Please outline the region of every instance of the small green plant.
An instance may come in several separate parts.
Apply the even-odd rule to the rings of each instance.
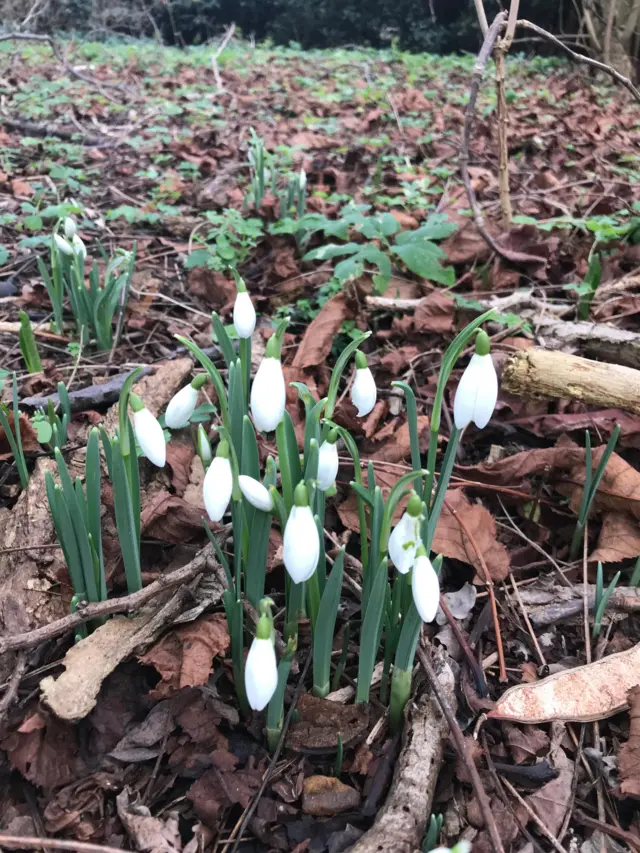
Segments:
[[[19,335],[19,344],[22,356],[27,370],[30,374],[42,372],[43,368],[30,320],[26,312],[20,310],[19,315],[20,326]]]
[[[591,304],[601,281],[602,268],[599,253],[596,251],[591,254],[587,273],[582,283],[565,285],[564,289],[574,291],[578,297],[577,315],[579,320],[584,321],[588,319],[590,311]]]
[[[220,272],[242,265],[257,247],[264,234],[262,220],[254,217],[244,218],[241,212],[228,207],[222,214],[209,211],[205,214],[212,226],[205,237],[199,238],[200,246],[192,251],[186,259],[186,268],[205,267]]]
[[[249,156],[250,176],[250,190],[244,201],[246,207],[250,202],[257,210],[261,205],[265,195],[270,189],[275,195],[276,187],[276,172],[273,161],[273,157],[267,153],[262,138],[257,135],[254,129],[250,128]]]
[[[593,471],[591,441],[589,432],[585,431],[585,478],[582,496],[578,514],[578,519],[571,543],[570,554],[571,559],[576,559],[579,553],[585,525],[599,485],[603,476],[608,462],[614,450],[620,431],[620,426],[616,425],[605,448],[595,473]]]
[[[68,440],[67,430],[71,419],[71,411],[68,393],[65,384],[59,381],[58,386],[58,412],[52,401],[48,401],[47,410],[39,409],[31,418],[39,443],[49,446],[53,450],[64,447]]]
[[[600,634],[604,612],[609,601],[621,576],[621,571],[617,572],[610,582],[605,592],[603,578],[603,569],[602,564],[599,560],[597,565],[596,586],[594,612],[594,620],[592,632],[593,639],[597,639]]]
[[[443,823],[443,815],[439,815],[431,814],[428,824],[422,847],[423,853],[429,853],[437,846]]]
[[[0,402],[0,424],[3,428],[11,450],[13,454],[21,485],[23,489],[27,488],[29,481],[29,476],[23,449],[20,427],[20,412],[18,406],[17,381],[15,371],[12,376],[12,397],[13,431],[9,423],[10,410],[4,402]]]

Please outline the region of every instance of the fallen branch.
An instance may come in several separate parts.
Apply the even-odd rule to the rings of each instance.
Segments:
[[[581,347],[586,355],[640,369],[640,334],[622,329],[606,324],[597,324],[586,322],[560,322],[546,318],[537,323],[538,338],[547,348],[562,349]]]
[[[527,291],[523,290],[501,297],[496,296],[485,300],[477,300],[479,309],[483,311],[491,308],[499,312],[513,311],[519,313],[528,318],[527,313],[537,312],[542,318],[545,314],[551,314],[558,317],[574,311],[573,307],[566,303],[552,303],[534,296],[531,290]],[[407,312],[414,311],[424,298],[399,298],[376,296],[366,296],[366,304],[372,308],[392,311]]]
[[[580,614],[583,608],[583,585],[574,586],[573,591],[576,597],[568,600],[554,602],[529,609],[528,615],[534,628],[541,628],[557,622],[564,621]],[[607,612],[619,610],[627,613],[640,612],[640,588],[634,587],[615,587],[607,606]],[[587,603],[589,610],[593,611],[595,607],[596,589],[595,585],[587,585]],[[563,588],[563,594],[568,593]]]
[[[20,651],[17,656],[15,667],[6,689],[5,694],[0,702],[0,723],[6,714],[17,695],[21,679],[26,669],[27,663],[27,656],[25,651]]]
[[[216,51],[212,56],[212,68],[216,82],[216,95],[225,91],[224,86],[219,72],[218,59],[232,38],[235,32],[236,24],[232,23],[226,33]]]
[[[0,847],[6,847],[6,849],[48,849],[70,851],[77,851],[77,853],[123,853],[123,849],[104,845],[72,840],[65,840],[46,837],[37,837],[19,836],[0,833]]]
[[[120,392],[125,381],[130,374],[130,372],[117,375],[102,385],[94,385],[72,391],[68,393],[71,411],[75,412],[98,408],[114,403],[118,400]],[[59,403],[59,397],[57,393],[52,395],[27,397],[20,401],[21,408],[47,408],[50,401],[56,408]],[[142,377],[152,373],[152,368],[144,367],[138,376]]]
[[[117,613],[131,614],[140,609],[143,605],[163,592],[176,586],[187,583],[200,573],[214,571],[216,565],[210,545],[206,545],[194,558],[190,563],[160,578],[141,590],[125,596],[83,606],[71,614],[39,628],[19,634],[0,637],[0,655],[10,650],[31,648],[41,643],[71,631],[89,621]]]
[[[565,353],[535,348],[515,353],[509,357],[504,366],[501,384],[505,390],[526,398],[546,397],[578,400],[605,408],[618,408],[640,414],[640,371],[622,365],[594,361]]]
[[[428,818],[444,751],[448,728],[446,716],[439,712],[438,706],[428,692],[411,704],[405,731],[403,748],[395,765],[394,776],[389,794],[373,825],[350,849],[350,853],[377,853],[382,849],[392,850],[396,853],[408,853],[420,849]],[[450,709],[456,707],[455,688],[453,673],[443,656],[436,664],[433,675],[438,684],[438,690]]]

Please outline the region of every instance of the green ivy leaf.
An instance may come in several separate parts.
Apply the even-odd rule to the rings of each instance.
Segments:
[[[394,247],[391,251],[402,260],[408,269],[423,278],[449,286],[455,284],[455,273],[453,267],[442,267],[439,259],[447,257],[442,249],[435,244],[428,241],[417,241]]]
[[[196,267],[206,267],[210,258],[210,253],[208,249],[196,249],[188,255],[185,265],[188,270]]]
[[[338,244],[330,243],[312,250],[306,253],[303,260],[326,260],[345,255],[354,254],[360,251],[361,245],[354,243]]]

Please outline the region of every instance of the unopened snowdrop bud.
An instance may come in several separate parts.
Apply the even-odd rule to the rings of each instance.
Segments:
[[[418,494],[414,491],[409,500],[406,510],[392,532],[389,538],[388,548],[389,556],[399,572],[405,575],[414,565],[417,548],[420,544],[420,526],[422,503]]]
[[[417,550],[411,578],[413,599],[421,619],[425,622],[432,622],[435,618],[439,606],[440,592],[439,579],[426,553],[425,546],[421,544]]]
[[[273,499],[268,489],[259,481],[247,475],[239,475],[238,479],[241,492],[245,498],[253,507],[264,512],[270,512],[273,508]]]
[[[230,459],[230,449],[228,441],[223,439],[219,442],[216,453],[216,457],[212,460],[207,470],[203,483],[203,497],[205,508],[209,517],[213,521],[220,521],[226,511],[232,496],[233,484],[233,477]]]
[[[136,439],[146,457],[157,467],[164,467],[166,460],[166,444],[163,430],[155,416],[147,409],[139,396],[132,393],[129,398],[133,413],[133,426]]]
[[[256,627],[256,634],[248,653],[245,665],[245,690],[250,707],[254,710],[260,711],[265,708],[275,693],[278,681],[277,664],[273,640],[273,621],[270,609],[273,603],[270,599],[262,599],[259,606],[261,614]]]
[[[311,578],[318,564],[320,545],[318,530],[308,500],[308,493],[306,487],[302,481],[296,487],[294,494],[294,505],[291,510],[285,528],[283,540],[283,559],[285,567],[294,583],[300,583]]]
[[[165,423],[168,428],[172,429],[176,429],[186,424],[196,408],[199,389],[207,382],[208,378],[206,374],[200,374],[194,378],[190,384],[184,387],[173,396],[168,405],[165,414]]]
[[[206,431],[202,424],[198,424],[196,448],[204,469],[207,470],[212,460],[213,456],[211,445]]]
[[[355,353],[356,372],[351,391],[351,400],[358,410],[357,414],[361,417],[367,415],[374,407],[376,402],[377,392],[375,382],[372,373],[368,366],[366,356],[359,350]]]
[[[498,389],[498,382],[496,373],[490,353],[490,341],[488,336],[484,331],[480,331],[476,337],[475,352],[463,374],[457,389],[454,402],[454,421],[457,428],[463,430],[472,420],[479,429],[484,428],[490,420],[497,401]]]
[[[53,236],[55,244],[61,253],[67,256],[74,256],[74,250],[70,242],[60,235],[56,233]]]
[[[336,478],[339,466],[339,460],[337,447],[338,433],[335,429],[330,431],[325,441],[320,445],[319,452],[318,477],[318,486],[324,492],[334,484]]]
[[[86,247],[84,243],[78,234],[74,234],[72,240],[72,244],[73,250],[75,254],[85,260],[87,255]]]
[[[64,221],[64,225],[63,225],[65,237],[70,241],[76,234],[76,223],[71,217],[67,216]]]
[[[255,328],[256,322],[256,312],[243,280],[237,276],[237,294],[233,311],[233,320],[236,331],[240,338],[250,338]]]
[[[284,416],[286,397],[286,391],[285,382],[279,355],[279,344],[274,335],[268,340],[264,357],[254,378],[251,389],[250,402],[251,413],[256,428],[264,432],[274,431]]]
[[[299,175],[299,187],[301,191],[305,190],[307,183],[307,177],[303,167],[301,169]]]

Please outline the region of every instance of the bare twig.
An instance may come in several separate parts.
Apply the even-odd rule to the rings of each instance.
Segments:
[[[224,86],[221,78],[217,60],[229,43],[235,32],[235,23],[232,22],[216,51],[212,56],[212,68],[216,82],[216,94],[224,93]]]
[[[418,646],[416,653],[428,680],[432,691],[436,698],[449,725],[456,749],[460,757],[464,761],[490,837],[494,848],[495,853],[504,853],[504,849],[494,817],[492,813],[489,800],[472,757],[468,753],[466,742],[459,725],[444,695],[426,649]]]
[[[507,779],[501,775],[501,782],[518,802],[525,810],[530,818],[537,826],[549,841],[555,850],[559,853],[566,853],[565,849],[540,818],[531,806],[520,795]]]
[[[535,24],[525,19],[519,19],[516,26],[535,32],[566,52],[574,59],[604,72],[613,78],[628,90],[636,100],[640,102],[640,91],[635,87],[630,79],[626,77],[609,65],[574,51],[566,45],[559,39],[547,31]]]
[[[45,848],[57,850],[74,851],[78,853],[123,853],[122,848],[118,848],[73,840],[66,840],[43,837],[38,837],[18,836],[0,833],[0,847],[5,847],[9,849],[19,848],[32,849]]]
[[[201,572],[213,570],[216,565],[209,544],[194,557],[190,563],[160,578],[137,592],[124,596],[96,603],[88,604],[71,614],[39,628],[24,633],[0,637],[0,655],[10,650],[30,648],[53,638],[71,631],[85,622],[116,613],[131,613],[166,590],[188,582]]]
[[[623,841],[637,851],[640,851],[640,841],[637,836],[630,832],[588,816],[579,810],[574,811],[574,818],[580,823],[587,827],[599,830],[608,835]],[[0,844],[2,839],[0,838]]]
[[[512,208],[510,195],[508,165],[509,161],[508,148],[508,118],[505,91],[505,62],[507,37],[498,40],[494,53],[497,109],[498,149],[499,167],[499,194],[503,223],[506,229],[510,227],[512,220]],[[512,0],[511,7],[517,5],[517,0]]]
[[[486,37],[489,28],[485,10],[484,7],[483,0],[474,0],[474,3],[479,22],[480,27],[483,37]]]
[[[27,655],[25,650],[18,652],[15,666],[7,687],[5,694],[0,701],[0,722],[13,702],[17,695],[21,679],[26,669],[27,661]]]

